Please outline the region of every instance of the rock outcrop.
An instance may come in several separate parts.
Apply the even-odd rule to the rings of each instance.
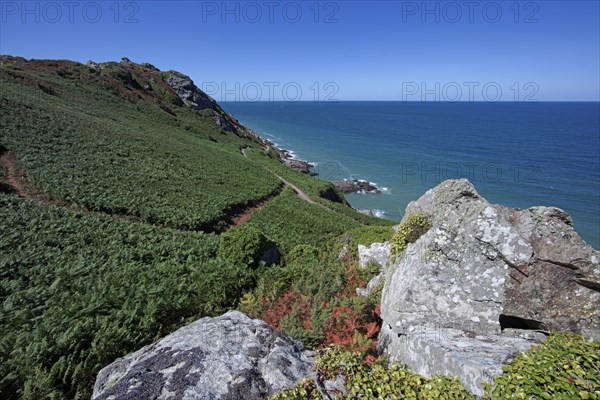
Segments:
[[[491,204],[481,197],[470,183],[465,179],[445,181],[407,206],[406,215],[424,211],[430,218],[433,226],[413,244],[389,267],[383,292],[381,308],[383,323],[379,344],[392,360],[404,361],[417,372],[429,376],[436,374],[458,375],[466,386],[477,394],[482,394],[482,384],[501,372],[501,366],[521,351],[525,350],[540,338],[531,331],[564,331],[579,332],[593,338],[600,338],[600,254],[582,240],[573,229],[571,218],[562,210],[551,207],[537,207],[521,210]]]
[[[311,376],[313,363],[312,352],[305,351],[300,343],[283,334],[276,332],[263,321],[255,320],[237,311],[232,311],[215,318],[203,318],[176,331],[158,342],[116,361],[99,372],[94,388],[92,400],[125,399],[257,399],[266,397],[294,384],[303,378]]]
[[[378,265],[380,269],[380,273],[369,281],[366,288],[356,288],[357,295],[367,297],[373,293],[383,282],[390,260],[390,255],[391,247],[389,242],[383,243],[372,243],[369,247],[358,244],[359,268],[366,268],[369,263],[373,263]]]
[[[192,109],[200,110],[207,109],[215,109],[215,101],[209,96],[197,87],[189,76],[183,74],[176,71],[171,71],[166,81],[166,82],[176,93],[181,100]]]
[[[345,194],[352,193],[368,193],[377,194],[381,192],[375,185],[369,182],[364,180],[353,179],[351,180],[345,179],[340,181],[334,181],[333,183],[336,188],[340,191]]]

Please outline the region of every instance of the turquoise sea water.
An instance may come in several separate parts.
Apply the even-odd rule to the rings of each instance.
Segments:
[[[431,103],[409,102],[338,102],[334,103],[298,102],[260,102],[256,103],[224,102],[223,107],[246,125],[283,148],[293,151],[298,158],[317,163],[316,171],[321,179],[332,180],[351,178],[364,179],[375,183],[385,192],[379,195],[367,194],[348,195],[348,199],[355,208],[372,210],[385,217],[399,221],[407,204],[445,179],[464,177],[470,179],[481,195],[491,202],[521,208],[542,205],[558,206],[573,216],[575,228],[586,241],[600,250],[600,103],[569,103],[551,102],[529,103]]]

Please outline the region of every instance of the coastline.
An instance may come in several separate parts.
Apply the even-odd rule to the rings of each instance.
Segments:
[[[318,163],[298,158],[293,150],[286,149],[282,147],[270,140],[262,137],[258,135],[253,131],[256,136],[259,137],[262,142],[276,153],[280,162],[289,167],[298,171],[314,177],[319,175],[310,169],[317,167]],[[381,194],[382,190],[373,182],[363,179],[343,178],[342,180],[332,181],[327,181],[334,184],[338,190],[345,194]]]
[[[318,163],[298,158],[293,150],[284,148],[273,141],[258,135],[252,128],[245,127],[253,133],[266,148],[267,151],[273,151],[276,155],[279,162],[290,168],[318,179],[318,173],[312,170]],[[333,181],[323,180],[333,184],[336,189],[345,195],[352,194],[363,195],[370,194],[375,195],[383,193],[387,188],[383,188],[383,192],[374,182],[362,179],[345,178],[341,180]],[[377,209],[360,209],[350,205],[355,210],[364,214],[380,218],[385,219],[387,215],[385,211]]]

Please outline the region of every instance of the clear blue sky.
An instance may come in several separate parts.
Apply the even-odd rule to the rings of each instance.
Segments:
[[[296,99],[300,89],[304,100],[422,100],[495,100],[500,89],[504,101],[536,99],[543,101],[600,100],[600,1],[458,1],[454,2],[390,1],[248,1],[232,2],[210,1],[83,1],[1,1],[0,53],[32,58],[67,59],[83,62],[117,60],[125,56],[136,62],[149,62],[164,70],[175,69],[189,75],[218,100],[247,100]]]

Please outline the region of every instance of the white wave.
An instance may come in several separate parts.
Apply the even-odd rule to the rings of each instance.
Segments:
[[[263,131],[263,135],[268,137],[271,138],[278,140],[281,140],[281,138],[275,135],[269,133],[265,131]]]

